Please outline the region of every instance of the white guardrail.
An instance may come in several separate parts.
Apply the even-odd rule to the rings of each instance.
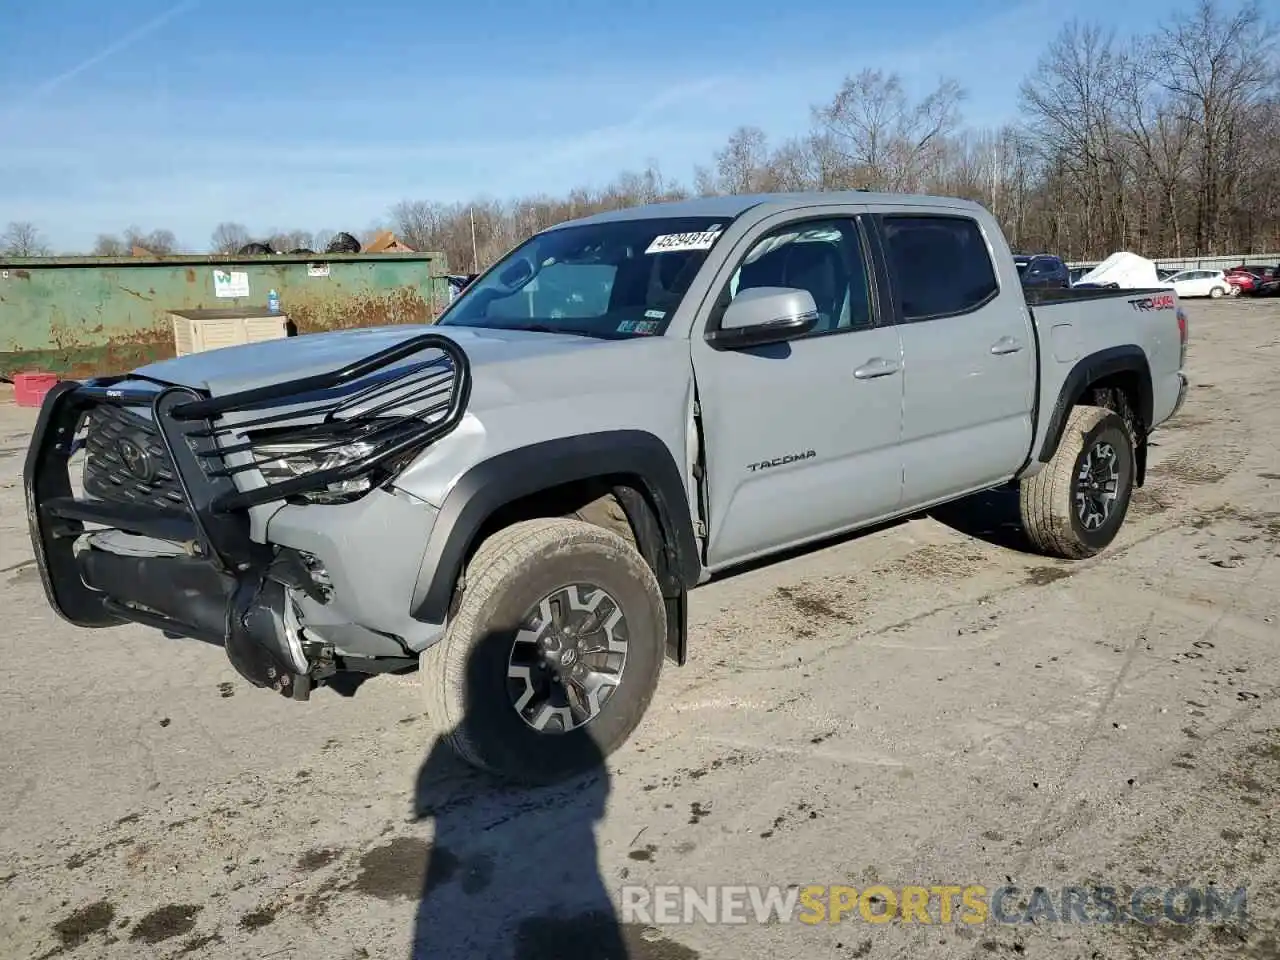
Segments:
[[[1158,269],[1187,270],[1193,269],[1202,270],[1224,270],[1241,265],[1250,266],[1280,266],[1280,252],[1264,254],[1212,256],[1176,258],[1157,258],[1153,260]],[[1066,263],[1069,269],[1087,268],[1091,269],[1102,261],[1074,261]]]

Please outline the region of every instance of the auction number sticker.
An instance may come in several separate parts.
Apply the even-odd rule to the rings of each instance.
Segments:
[[[681,233],[656,236],[646,250],[646,254],[653,254],[671,252],[705,250],[709,249],[720,235],[722,230],[717,227],[704,232]]]

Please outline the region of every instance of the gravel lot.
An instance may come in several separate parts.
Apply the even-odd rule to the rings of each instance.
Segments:
[[[323,690],[308,704],[291,703],[241,682],[219,650],[132,627],[86,632],[67,627],[48,609],[30,559],[19,475],[34,412],[0,402],[0,583],[8,628],[0,637],[8,681],[1,693],[0,956],[259,958],[458,957],[579,958],[591,943],[622,941],[631,960],[767,957],[1280,957],[1276,784],[1280,779],[1280,562],[1280,301],[1191,302],[1190,399],[1180,416],[1154,438],[1151,472],[1118,542],[1103,557],[1068,565],[1026,553],[1003,497],[990,496],[711,584],[693,594],[692,662],[668,672],[648,718],[605,775],[537,792],[497,789],[432,748],[414,678],[376,678],[348,699]],[[622,884],[1002,885],[1248,887],[1249,925],[869,923],[855,913],[840,924],[626,925],[606,912]]]

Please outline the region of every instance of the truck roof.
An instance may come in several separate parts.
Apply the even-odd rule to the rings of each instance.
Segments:
[[[872,204],[889,203],[905,206],[925,205],[981,209],[979,204],[959,198],[852,190],[848,191],[817,191],[719,195],[628,207],[603,212],[556,225],[560,227],[621,220],[670,217],[703,216],[734,218],[752,208],[768,205],[775,211],[825,204]]]

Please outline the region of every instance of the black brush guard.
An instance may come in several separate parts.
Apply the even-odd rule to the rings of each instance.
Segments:
[[[308,586],[296,558],[250,539],[248,508],[326,490],[331,484],[360,478],[387,479],[416,454],[454,429],[465,413],[472,383],[467,354],[448,337],[428,332],[334,371],[217,397],[193,388],[157,383],[158,391],[129,390],[120,384],[145,378],[125,376],[59,383],[45,396],[23,470],[27,512],[35,559],[50,605],[65,619],[80,627],[106,627],[136,621],[177,635],[223,645],[234,666],[248,681],[305,700],[313,680],[281,649],[281,618],[287,586]],[[74,496],[68,467],[81,423],[99,405],[148,407],[185,499],[185,505],[159,506]],[[257,465],[228,466],[224,457],[253,451],[259,445],[301,442],[321,451],[359,441],[372,445],[370,452],[336,466],[242,492],[232,477]],[[136,557],[74,547],[89,523],[182,545],[185,555]],[[429,350],[439,355],[390,369]]]

